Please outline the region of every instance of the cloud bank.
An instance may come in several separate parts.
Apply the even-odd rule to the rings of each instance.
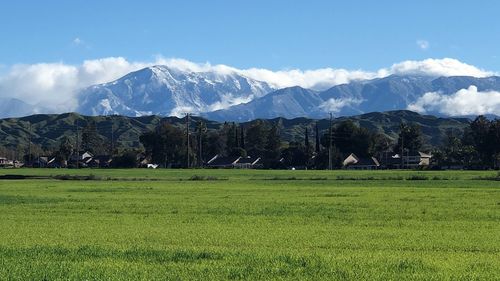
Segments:
[[[467,89],[462,89],[451,95],[444,95],[438,92],[430,92],[425,94],[414,103],[409,105],[407,109],[421,113],[436,112],[443,114],[455,116],[466,115],[476,115],[493,114],[500,115],[500,92],[493,91],[479,92],[476,86],[471,86]]]
[[[79,90],[90,85],[102,83],[114,80],[130,72],[147,66],[149,64],[135,63],[129,62],[123,58],[118,57],[84,61],[81,65],[75,66],[62,63],[44,63],[28,65],[21,64],[12,66],[5,75],[0,77],[0,97],[10,97],[19,99],[33,105],[43,104],[44,107],[57,111],[60,109],[64,111],[72,110],[76,105],[76,95]]]
[[[340,99],[331,98],[323,103],[320,107],[323,111],[328,112],[337,113],[341,111],[344,107],[360,105],[363,101],[363,100],[347,98],[338,98]]]
[[[452,58],[436,59],[428,59],[420,61],[406,61],[395,64],[390,67],[372,71],[326,68],[309,70],[291,69],[275,71],[261,68],[239,69],[225,65],[213,65],[209,63],[195,63],[187,60],[174,58],[169,59],[160,57],[150,62],[131,62],[122,57],[110,57],[93,60],[88,60],[79,65],[71,65],[60,62],[56,63],[22,64],[7,67],[0,75],[0,97],[8,97],[17,98],[33,105],[41,105],[55,112],[70,111],[76,109],[76,97],[80,90],[91,85],[113,81],[130,72],[154,65],[164,65],[181,70],[197,72],[213,71],[221,75],[236,73],[258,80],[266,82],[277,88],[296,86],[319,90],[323,90],[336,85],[358,80],[364,80],[385,77],[392,74],[405,75],[449,76],[462,75],[466,76],[483,77],[494,75],[494,72],[487,71]],[[223,108],[226,104],[214,105]],[[228,105],[234,103],[229,101]]]

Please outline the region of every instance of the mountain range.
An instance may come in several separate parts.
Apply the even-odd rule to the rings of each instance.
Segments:
[[[426,94],[431,92],[446,96],[450,96],[461,90],[474,86],[480,91],[500,91],[500,77],[477,78],[466,76],[438,77],[429,76],[395,75],[369,80],[361,80],[335,86],[328,89],[320,90],[305,89],[298,86],[280,89],[273,85],[252,79],[232,70],[199,72],[184,70],[160,65],[145,68],[128,74],[114,81],[85,88],[78,93],[76,112],[86,115],[107,115],[144,116],[149,115],[172,116],[181,116],[185,113],[190,112],[211,120],[244,122],[260,118],[268,119],[280,117],[289,118],[305,117],[318,119],[328,117],[330,112],[337,116],[349,116],[372,112],[407,109]],[[24,116],[29,114],[50,112],[38,106],[33,106],[16,99],[0,98],[0,117]],[[430,110],[429,114],[444,116],[441,112]]]
[[[180,116],[186,112],[192,112],[211,120],[244,122],[260,118],[268,119],[280,117],[289,118],[307,117],[312,118],[325,118],[331,112],[338,116],[349,116],[371,112],[407,109],[410,104],[414,103],[426,93],[437,92],[443,95],[451,95],[462,89],[466,89],[472,85],[476,86],[479,91],[495,90],[500,92],[500,77],[479,78],[464,76],[443,77],[421,76],[400,76],[396,75],[370,80],[354,81],[350,83],[338,85],[322,91],[317,91],[296,86],[288,88],[278,89],[267,83],[255,80],[234,72],[193,72],[161,66],[153,66],[129,74],[113,82],[92,86],[80,92],[77,112],[88,115],[102,115],[117,114],[131,116],[154,115],[169,116]],[[439,116],[440,112],[428,112]]]
[[[462,89],[466,89],[473,84],[480,91],[500,91],[500,77],[479,78],[462,76],[448,77],[400,76],[393,75],[388,77],[371,80],[353,82],[336,86],[322,92],[318,92],[296,87],[278,90],[244,104],[235,105],[226,109],[205,113],[204,116],[213,120],[246,121],[258,118],[273,118],[277,117],[294,118],[302,116],[313,118],[324,118],[332,111],[336,116],[350,116],[363,113],[405,109],[411,104],[415,102],[426,93],[433,92],[438,92],[444,95],[451,95]],[[438,112],[429,112],[438,115],[443,115]]]

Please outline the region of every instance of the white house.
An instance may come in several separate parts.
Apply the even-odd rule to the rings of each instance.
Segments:
[[[343,161],[343,167],[347,169],[371,170],[376,169],[380,167],[380,164],[378,160],[374,157],[366,157],[364,158],[356,156],[353,152]]]

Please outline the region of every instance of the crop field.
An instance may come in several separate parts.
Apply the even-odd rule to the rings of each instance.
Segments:
[[[494,171],[477,172],[469,171],[287,171],[201,170],[89,170],[12,169],[0,171],[0,280],[316,280],[500,280],[500,175]]]

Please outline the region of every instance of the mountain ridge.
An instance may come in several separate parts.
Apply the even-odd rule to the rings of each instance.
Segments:
[[[197,112],[217,109],[221,107],[230,105],[262,96],[274,90],[271,86],[264,82],[251,79],[233,72],[226,73],[185,71],[160,65],[139,70],[128,74],[114,81],[102,84],[90,86],[79,93],[79,105],[76,111],[83,114],[92,115],[117,114],[132,116],[149,115],[153,114],[169,116],[178,115],[183,112]]]
[[[87,116],[75,113],[66,113],[62,114],[42,114],[27,116],[20,118],[10,118],[0,119],[0,146],[16,149],[27,149],[30,141],[38,146],[51,150],[57,149],[62,139],[68,136],[74,143],[78,131],[91,121],[95,124],[99,135],[104,139],[112,140],[124,149],[140,148],[139,135],[153,130],[162,122],[167,122],[181,127],[185,126],[185,119],[176,117],[145,116],[131,117],[115,115],[109,116]],[[426,140],[432,146],[439,145],[447,130],[463,131],[469,125],[470,119],[462,118],[446,118],[420,114],[405,110],[383,112],[375,112],[349,117],[340,117],[333,120],[334,124],[347,120],[351,121],[374,132],[381,133],[394,140],[397,136],[400,123],[415,123],[420,125]],[[309,128],[309,132],[313,132],[316,123],[321,131],[326,131],[330,123],[329,119],[311,119],[302,117],[291,119],[279,118],[266,119],[262,122],[273,123],[279,123],[281,127],[281,136],[286,141],[303,141],[305,128]],[[196,122],[202,120],[206,123],[208,130],[215,130],[223,126],[224,122],[213,121],[194,116],[191,120],[191,127],[195,128]],[[246,128],[257,121],[253,120],[249,122],[242,122],[241,125]]]
[[[222,121],[247,121],[246,116],[251,116],[252,118],[269,117],[269,112],[274,113],[276,112],[288,118],[303,116],[304,112],[308,112],[308,117],[317,118],[321,116],[326,116],[331,112],[338,116],[349,116],[371,112],[381,112],[393,110],[402,110],[407,109],[409,105],[416,102],[427,93],[436,92],[446,96],[451,95],[472,85],[476,86],[478,91],[500,91],[500,77],[496,76],[481,78],[466,76],[459,76],[441,77],[392,75],[387,77],[361,81],[357,81],[346,84],[340,84],[317,94],[324,102],[318,105],[316,110],[308,111],[304,108],[285,112],[276,109],[272,103],[265,102],[268,95],[273,95],[275,91],[265,96],[255,99],[247,103],[234,106],[214,112],[209,112],[204,114],[207,118]],[[262,115],[254,114],[248,114],[248,112],[258,112],[258,108],[267,108],[267,113]],[[296,95],[302,95],[300,91],[295,92],[289,91],[289,100],[293,101]],[[430,114],[445,116],[445,114],[430,110]]]
[[[439,107],[432,107],[428,101],[418,104],[427,94],[444,100],[462,90],[471,91],[473,85],[477,93],[488,91],[500,92],[500,77],[494,76],[479,78],[468,76],[453,76],[443,77],[416,75],[395,75],[367,80],[356,80],[320,91],[302,88],[298,86],[278,89],[267,83],[249,78],[234,70],[229,69],[205,71],[195,71],[170,67],[163,65],[155,65],[131,72],[111,82],[90,86],[79,91],[76,100],[77,107],[75,111],[85,115],[107,115],[114,114],[130,116],[158,115],[165,116],[181,116],[187,112],[199,114],[209,119],[220,121],[247,121],[258,118],[269,118],[280,117],[293,118],[303,116],[311,118],[323,118],[332,113],[338,116],[351,116],[371,112],[411,109],[436,115],[461,115],[455,111],[441,112]],[[39,105],[32,105],[16,99],[2,98],[0,102],[0,117],[23,116],[31,113],[50,112]],[[498,106],[485,113],[499,115]],[[461,111],[469,116],[471,111]]]

